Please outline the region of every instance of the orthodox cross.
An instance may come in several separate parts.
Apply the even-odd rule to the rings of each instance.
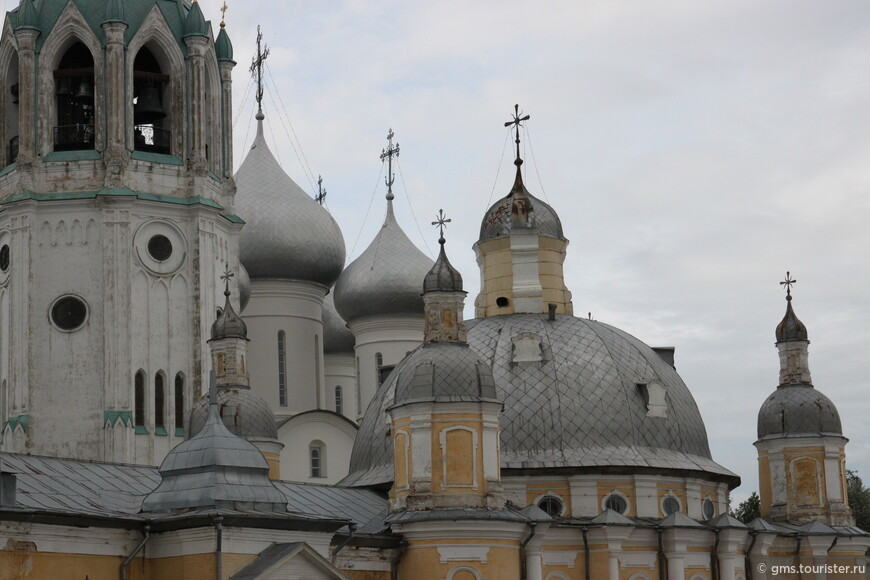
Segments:
[[[236,275],[229,270],[229,264],[227,263],[225,267],[225,272],[220,277],[221,280],[225,281],[225,295],[230,295],[229,287],[229,283],[230,279]]]
[[[391,128],[390,129],[387,136],[388,142],[388,147],[382,150],[380,157],[381,160],[388,159],[388,172],[385,181],[388,189],[387,196],[387,200],[393,200],[394,196],[391,189],[394,182],[394,175],[392,171],[392,159],[399,156],[399,144],[397,143],[393,146],[393,140],[394,134]]]
[[[258,24],[257,41],[257,55],[253,58],[250,71],[257,81],[257,91],[255,97],[258,103],[258,109],[260,114],[262,114],[263,84],[263,66],[269,55],[269,49],[267,45],[262,44],[262,32]]]
[[[520,138],[519,130],[522,122],[530,119],[530,115],[520,116],[518,108],[518,104],[515,104],[515,112],[511,121],[504,123],[505,127],[509,127],[513,124],[516,128],[516,136],[515,140],[516,146],[516,156],[515,165],[520,166],[523,162],[520,156]]]
[[[315,197],[315,201],[317,201],[321,206],[324,203],[327,193],[326,189],[323,188],[322,185],[323,180],[321,175],[319,175],[317,185],[318,183],[318,193]]]
[[[227,9],[228,11],[228,6],[226,2],[224,2],[220,10],[222,14],[222,19],[220,25],[221,29],[225,28],[225,16]]]
[[[787,300],[791,300],[791,293],[790,295],[791,286],[795,284],[797,280],[792,278],[789,271],[787,272],[785,281],[780,282],[780,285],[785,286],[787,290]]]
[[[440,209],[438,214],[436,216],[436,221],[432,222],[432,225],[439,227],[439,243],[443,244],[445,241],[443,234],[446,224],[451,222],[451,219],[446,219],[446,215],[444,214],[443,209]]]

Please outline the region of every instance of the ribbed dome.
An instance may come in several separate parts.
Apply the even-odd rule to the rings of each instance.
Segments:
[[[341,230],[328,211],[306,194],[282,169],[266,144],[263,134],[262,122],[260,120],[256,139],[236,175],[237,191],[235,201],[235,212],[247,222],[240,235],[240,257],[252,279],[265,278],[292,279],[316,282],[329,287],[334,283],[342,269],[345,259],[345,246]]]
[[[397,223],[393,211],[392,202],[388,201],[387,214],[384,224],[367,249],[342,272],[334,288],[336,310],[348,322],[363,316],[394,314],[414,314],[423,315],[423,301],[421,296],[424,278],[434,263],[414,245]]]
[[[212,325],[211,330],[211,341],[220,340],[228,338],[239,338],[247,340],[247,325],[235,311],[230,301],[230,294],[228,286],[225,292],[225,304],[219,315]]]
[[[257,393],[247,387],[222,387],[217,389],[217,398],[220,415],[226,428],[233,434],[248,440],[269,439],[277,439],[277,431],[274,415],[267,402]],[[206,422],[209,408],[209,400],[207,395],[199,400],[190,411],[188,423],[188,438],[196,435]]]
[[[498,397],[505,405],[501,420],[502,469],[571,468],[608,468],[630,473],[634,469],[675,469],[705,473],[713,479],[736,485],[739,477],[712,461],[705,427],[692,395],[672,366],[663,361],[655,351],[631,335],[603,323],[558,314],[555,321],[548,321],[546,315],[520,314],[469,321],[468,344],[492,369]],[[351,457],[350,473],[342,484],[362,486],[382,486],[393,480],[391,438],[384,437],[385,409],[392,405],[399,373],[393,372],[378,392],[362,420]],[[667,418],[648,417],[644,391],[637,386],[656,380],[666,388]],[[529,347],[540,341],[540,362],[514,362],[514,353],[522,348],[528,355]]]
[[[562,225],[559,217],[553,208],[541,200],[530,194],[523,184],[520,169],[518,168],[515,182],[510,194],[493,204],[485,214],[481,224],[480,235],[478,243],[496,238],[508,236],[517,225],[517,215],[527,212],[529,227],[535,229],[539,235],[554,237],[564,240]],[[529,207],[524,207],[527,203]]]
[[[396,376],[393,404],[397,405],[417,401],[463,401],[496,400],[496,393],[491,370],[467,344],[456,342],[438,342],[424,344],[400,362],[390,374]]]
[[[806,327],[797,317],[793,309],[790,294],[787,299],[787,308],[785,316],[776,328],[776,342],[784,342],[798,340],[808,340],[808,332]]]
[[[334,304],[334,292],[330,292],[323,300],[322,314],[324,354],[341,354],[354,353],[355,340],[353,334],[347,327],[345,322],[338,313]]]
[[[789,385],[777,388],[762,405],[758,415],[758,439],[791,436],[808,436],[829,435],[842,436],[842,429],[839,414],[834,404],[826,396],[810,385]]]
[[[463,292],[463,283],[461,273],[452,266],[447,257],[444,248],[444,238],[439,239],[440,247],[439,255],[431,270],[425,276],[423,287],[423,292]]]

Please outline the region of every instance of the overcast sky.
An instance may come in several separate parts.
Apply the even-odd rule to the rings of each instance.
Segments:
[[[343,229],[350,260],[367,247],[384,216],[384,189],[379,156],[391,126],[401,147],[395,191],[398,220],[421,249],[434,251],[437,235],[429,224],[440,207],[453,219],[447,234],[450,260],[463,272],[471,304],[478,290],[478,272],[472,249],[485,208],[508,192],[514,174],[504,126],[517,102],[531,117],[523,143],[527,188],[559,212],[570,244],[564,271],[577,314],[618,326],[653,346],[676,345],[676,366],[695,397],[706,424],[714,459],[744,478],[734,497],[741,500],[757,487],[755,439],[757,410],[779,381],[774,331],[786,308],[780,282],[789,269],[797,279],[794,307],[811,334],[810,361],[815,385],[838,405],[849,444],[846,463],[870,482],[870,227],[870,5],[864,0],[830,2],[791,0],[545,2],[481,1],[402,2],[356,0],[328,2],[246,0],[231,2],[225,21],[235,47],[236,166],[254,138],[254,109],[248,74],[258,23],[270,48],[266,92],[267,138],[293,180],[312,193],[315,176],[323,174],[328,207]],[[217,31],[218,2],[200,2]]]

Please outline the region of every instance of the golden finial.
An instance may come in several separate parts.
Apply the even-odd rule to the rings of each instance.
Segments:
[[[220,24],[220,28],[223,29],[225,28],[225,16],[227,9],[228,11],[228,6],[226,2],[224,2],[220,10],[222,14],[222,19]]]

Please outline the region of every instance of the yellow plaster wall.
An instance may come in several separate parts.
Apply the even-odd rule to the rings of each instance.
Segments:
[[[509,540],[462,539],[441,538],[411,541],[398,566],[398,576],[403,579],[422,580],[441,580],[447,577],[451,570],[462,565],[474,567],[484,578],[503,580],[519,580],[519,542]],[[478,562],[452,562],[441,564],[441,557],[437,549],[439,545],[445,544],[483,545],[489,547],[486,563]]]
[[[265,458],[269,467],[269,479],[274,480],[280,480],[280,462],[279,455],[271,452],[262,452]]]
[[[87,576],[94,580],[105,578],[118,578],[120,565],[124,558],[113,556],[81,555],[31,551],[25,550],[12,551],[0,550],[0,580],[38,579],[65,580],[82,580]],[[143,573],[141,559],[137,559],[128,566],[128,580],[152,580],[147,561]],[[21,544],[30,544],[28,541]]]
[[[758,459],[759,481],[760,513],[762,518],[769,518],[772,499],[772,495],[770,466],[767,451],[760,451]]]
[[[487,490],[483,470],[483,447],[482,414],[437,414],[432,416],[432,492],[440,494],[466,494],[472,491],[484,495]],[[473,430],[477,437],[477,450],[473,446],[473,436],[455,438],[451,437],[453,432],[447,432],[447,447],[449,454],[447,466],[449,487],[442,489],[442,467],[443,457],[440,438],[441,432],[456,426],[468,427]],[[472,489],[473,477],[466,477],[472,474],[476,455],[476,467],[477,489]],[[459,485],[459,483],[467,480],[468,485]]]
[[[391,580],[391,572],[387,571],[377,571],[355,570],[341,570],[352,580]]]
[[[710,576],[710,571],[704,568],[686,568],[684,572],[685,574],[685,579],[688,580],[694,577],[697,578],[699,574],[700,577],[706,579],[704,580],[709,580]]]

